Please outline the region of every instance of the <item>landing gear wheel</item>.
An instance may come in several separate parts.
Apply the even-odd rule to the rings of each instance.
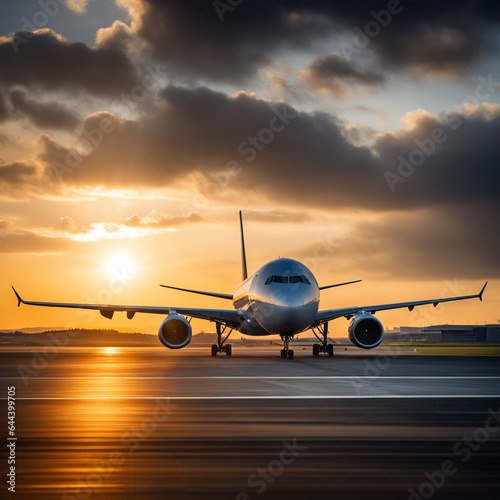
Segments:
[[[292,359],[290,360],[294,359],[294,352],[293,350],[289,350],[288,353],[288,359]]]
[[[212,356],[217,356],[218,352],[222,353],[225,352],[227,356],[232,356],[232,348],[230,344],[223,345],[228,338],[232,331],[232,328],[223,340],[222,335],[226,331],[227,326],[221,325],[220,323],[216,322],[217,343],[212,345],[211,350]]]
[[[317,356],[321,353],[327,353],[330,357],[334,357],[334,344],[328,344],[328,322],[323,323],[325,324],[319,326],[312,329],[312,331],[315,336],[320,342],[320,344],[313,344],[313,356]]]
[[[286,351],[287,350],[283,349],[281,351],[281,359],[286,359],[287,355]]]

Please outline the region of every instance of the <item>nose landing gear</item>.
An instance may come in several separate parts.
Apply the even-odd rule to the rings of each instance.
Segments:
[[[290,359],[294,359],[294,351],[290,349],[289,348],[289,343],[290,341],[293,337],[293,335],[281,335],[281,338],[284,343],[284,347],[281,351],[281,359],[286,359],[286,358]]]

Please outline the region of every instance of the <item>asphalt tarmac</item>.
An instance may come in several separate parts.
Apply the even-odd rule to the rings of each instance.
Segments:
[[[176,351],[160,348],[49,348],[0,348],[1,404],[7,445],[15,442],[15,499],[231,499],[235,500],[266,499],[498,499],[500,483],[500,357],[416,356],[412,350],[337,348],[336,356],[314,358],[309,350],[295,350],[295,360],[280,360],[278,347],[233,347],[233,356],[210,357],[209,347],[194,347]],[[7,394],[15,386],[15,440],[7,440]],[[1,460],[2,476],[8,480],[10,449],[4,445]],[[9,498],[9,483],[4,480],[0,498]]]

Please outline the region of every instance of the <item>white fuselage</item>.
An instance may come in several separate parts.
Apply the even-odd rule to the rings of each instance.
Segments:
[[[286,335],[290,336],[308,329],[313,322],[319,306],[319,286],[313,274],[306,266],[295,260],[284,258],[280,258],[264,265],[242,283],[235,292],[233,302],[235,308],[244,311],[246,318],[239,331],[247,335]]]

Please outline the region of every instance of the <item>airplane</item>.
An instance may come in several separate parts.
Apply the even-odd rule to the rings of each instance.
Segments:
[[[159,328],[158,335],[161,343],[169,349],[182,349],[190,343],[192,336],[191,318],[213,321],[216,326],[217,340],[211,350],[212,357],[222,353],[232,356],[232,345],[225,342],[234,330],[250,336],[279,335],[284,343],[280,359],[294,359],[294,352],[288,345],[295,335],[310,329],[320,342],[312,346],[313,357],[323,353],[334,356],[334,345],[328,342],[328,326],[330,321],[342,317],[351,320],[348,329],[349,340],[358,348],[373,349],[382,342],[384,334],[383,324],[373,315],[378,311],[402,308],[408,308],[410,312],[417,306],[432,304],[435,308],[439,303],[478,298],[482,301],[482,296],[488,281],[484,285],[478,294],[398,303],[319,310],[320,291],[359,282],[359,280],[320,286],[313,274],[304,264],[290,258],[280,258],[270,261],[248,277],[242,214],[239,210],[242,259],[242,282],[233,294],[228,294],[187,289],[166,285],[162,287],[229,300],[233,301],[233,309],[205,309],[174,307],[140,306],[119,306],[111,305],[24,301],[12,285],[18,301],[18,308],[21,304],[41,306],[98,310],[105,317],[111,320],[115,312],[126,312],[128,319],[132,319],[136,313],[147,313],[167,315]]]

